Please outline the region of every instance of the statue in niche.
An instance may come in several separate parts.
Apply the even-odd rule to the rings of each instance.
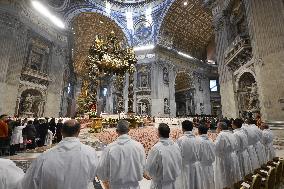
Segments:
[[[142,110],[141,108],[142,112],[141,110],[142,115],[147,115],[148,113],[148,108],[146,103],[145,102],[142,106]]]
[[[31,69],[38,71],[42,70],[41,69],[42,59],[42,55],[33,51],[32,50],[31,56],[31,60],[30,65]]]
[[[165,68],[163,70],[163,80],[165,84],[168,84],[169,82],[169,75],[168,70],[169,69]]]
[[[201,115],[205,113],[204,112],[205,108],[203,103],[200,103],[200,113]]]
[[[193,105],[194,105],[193,94],[192,92],[188,92],[186,95],[187,105],[187,111],[189,115],[193,115],[194,108]]]
[[[148,87],[148,79],[147,75],[141,75],[141,85],[139,86],[144,87]]]
[[[170,114],[170,110],[169,103],[167,98],[165,98],[164,101],[164,114]]]
[[[34,98],[34,97],[29,94],[28,93],[23,102],[23,112],[31,112],[33,104]]]
[[[252,86],[249,88],[251,88],[249,96],[248,109],[251,110],[255,110],[259,109],[258,104],[258,96],[257,89],[257,85],[256,83],[252,83]]]

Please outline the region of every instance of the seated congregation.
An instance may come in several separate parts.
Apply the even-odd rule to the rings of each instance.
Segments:
[[[57,145],[42,154],[36,159],[25,173],[10,160],[0,159],[0,188],[10,189],[86,189],[96,178],[102,182],[105,189],[137,189],[141,188],[139,181],[144,179],[151,180],[151,189],[235,189],[255,188],[274,189],[279,188],[283,177],[283,159],[276,157],[273,145],[273,135],[268,126],[263,123],[260,128],[250,122],[245,123],[240,119],[235,119],[232,123],[233,131],[229,130],[231,126],[222,121],[217,124],[217,137],[213,141],[208,135],[208,127],[202,123],[195,129],[192,122],[187,120],[182,122],[182,135],[177,132],[171,133],[171,129],[166,123],[160,123],[156,133],[157,137],[156,143],[145,154],[145,146],[130,136],[138,132],[129,130],[129,123],[125,120],[118,121],[116,128],[117,138],[111,142],[100,155],[93,147],[82,144],[78,138],[81,125],[75,120],[69,120],[63,123],[61,131],[63,138]]]

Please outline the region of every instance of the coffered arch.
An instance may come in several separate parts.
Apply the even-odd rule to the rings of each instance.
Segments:
[[[171,48],[181,51],[199,59],[206,59],[206,48],[213,37],[212,15],[210,10],[206,9],[203,5],[202,1],[190,0],[175,0],[170,6],[167,11],[164,17],[161,25],[159,29],[159,40],[171,40]]]

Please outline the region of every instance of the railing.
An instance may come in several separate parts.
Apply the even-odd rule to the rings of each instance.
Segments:
[[[27,68],[27,67],[23,69],[22,74],[22,75],[26,75],[36,77],[36,78],[48,81],[50,80],[47,74],[36,70],[34,70],[30,68]]]
[[[269,125],[270,129],[275,130],[284,130],[284,121],[265,121],[265,123]]]

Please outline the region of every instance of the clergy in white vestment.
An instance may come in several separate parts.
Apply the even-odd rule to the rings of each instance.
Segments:
[[[198,126],[198,132],[199,136],[197,138],[200,144],[199,146],[198,155],[200,159],[201,169],[202,173],[201,174],[201,178],[203,189],[215,189],[214,176],[214,171],[213,167],[215,160],[215,144],[209,139],[207,134],[208,130],[208,127],[202,124]]]
[[[267,159],[264,146],[262,143],[263,141],[262,142],[263,135],[262,130],[255,125],[256,124],[251,124],[250,126],[253,131],[256,135],[256,139],[257,141],[254,146],[256,150],[258,158],[260,165],[263,165],[267,163]]]
[[[31,165],[27,171],[22,182],[22,189],[87,189],[89,184],[95,179],[98,162],[97,155],[95,149],[89,146],[85,145],[80,142],[78,137],[80,130],[80,124],[75,120],[68,120],[63,124],[62,128],[62,132],[63,140],[54,147],[40,155]]]
[[[145,151],[142,145],[138,142],[134,140],[128,135],[129,129],[129,123],[125,120],[120,120],[117,125],[116,131],[119,136],[118,136],[117,140],[107,146],[104,150],[100,159],[98,169],[98,175],[99,179],[105,183],[109,184],[110,189],[140,189],[139,183],[143,178],[144,169],[146,160],[145,155]]]
[[[182,159],[182,173],[180,177],[179,182],[177,184],[179,185],[180,189],[203,189],[202,183],[201,180],[201,167],[198,155],[199,145],[195,136],[192,132],[193,128],[193,123],[187,120],[186,120],[182,122],[182,130],[184,134],[184,135],[177,140],[177,144],[179,145],[181,151]]]
[[[241,179],[239,164],[238,158],[235,151],[237,143],[236,145],[236,139],[232,132],[228,130],[228,125],[224,122],[219,122],[217,128],[218,135],[215,142],[216,156],[216,158],[214,166],[215,170],[214,169],[215,187],[217,189],[222,189],[226,187],[230,187],[229,188],[233,187],[233,184]]]
[[[49,128],[46,136],[44,145],[49,146],[53,145],[52,144],[53,138],[53,134],[51,130],[50,132]]]
[[[253,172],[253,170],[251,162],[248,151],[248,140],[247,136],[242,128],[243,121],[240,119],[236,119],[234,120],[233,121],[232,126],[234,130],[234,135],[236,138],[237,142],[236,153],[238,157],[239,163],[242,179],[248,174]]]
[[[6,159],[1,159],[0,157],[0,189],[18,189],[19,182],[20,182],[24,175],[24,174],[23,170],[16,166],[16,165],[13,161]]]
[[[150,151],[147,159],[145,176],[147,179],[152,178],[151,189],[180,189],[176,187],[176,179],[180,176],[182,168],[182,160],[181,153],[179,147],[173,140],[169,139],[170,129],[168,125],[164,123],[160,123],[158,129],[159,142],[154,145]]]
[[[268,125],[264,123],[262,123],[261,127],[263,134],[262,142],[265,148],[265,152],[267,156],[267,161],[272,161],[275,156],[276,158],[275,150],[273,146],[273,142],[274,136],[271,130],[270,130]]]
[[[251,162],[252,168],[254,170],[258,168],[260,168],[261,165],[258,159],[258,156],[256,150],[254,146],[257,142],[257,135],[252,128],[253,127],[250,127],[248,123],[246,123],[242,125],[242,129],[247,136],[248,140],[248,151]]]
[[[11,137],[11,145],[18,145],[23,144],[23,140],[22,131],[26,126],[17,125],[14,129]],[[17,122],[18,124],[18,121]]]

